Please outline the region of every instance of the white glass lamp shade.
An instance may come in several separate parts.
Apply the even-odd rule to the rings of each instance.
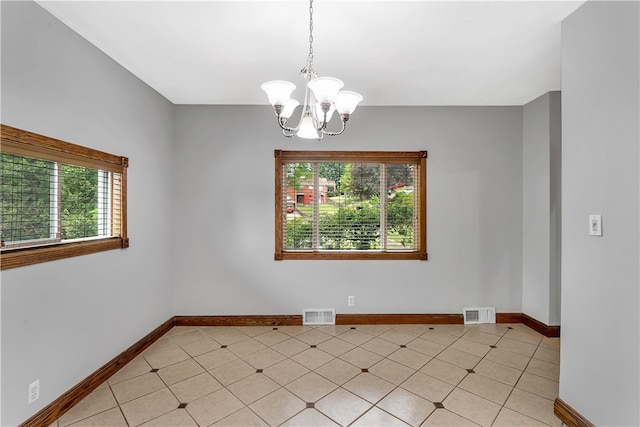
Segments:
[[[290,98],[286,103],[280,115],[280,117],[285,119],[289,119],[293,113],[295,109],[299,104],[297,100]]]
[[[297,136],[304,139],[319,139],[318,131],[317,130],[313,118],[310,116],[305,116],[302,121],[299,129],[297,133]]]
[[[338,79],[330,77],[319,77],[321,78],[316,78],[309,81],[308,86],[312,91],[317,101],[321,103],[332,103],[337,95],[339,90],[343,87],[343,82]]]
[[[324,120],[324,113],[322,112],[321,105],[317,102],[315,110],[315,114],[316,120],[321,124]],[[333,114],[336,109],[333,104],[332,104],[326,116],[326,122],[329,122],[331,119]]]
[[[261,89],[265,91],[268,97],[269,101],[272,106],[278,105],[285,106],[287,102],[291,97],[291,94],[296,87],[295,84],[285,81],[281,81],[270,81],[265,83],[261,85]]]
[[[347,91],[340,91],[337,95],[334,102],[337,111],[341,114],[352,114],[356,108],[359,102],[363,99],[361,95],[355,92]]]

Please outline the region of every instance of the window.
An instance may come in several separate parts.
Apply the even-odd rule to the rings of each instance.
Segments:
[[[291,151],[275,150],[275,260],[304,259],[363,259],[426,260],[426,164],[427,152],[348,152],[326,151]]]
[[[0,201],[1,269],[11,268],[107,250],[128,247],[126,219],[126,182],[128,159],[7,126],[1,125]]]

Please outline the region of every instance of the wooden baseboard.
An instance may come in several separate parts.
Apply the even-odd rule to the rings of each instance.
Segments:
[[[554,415],[558,418],[565,424],[570,427],[595,427],[595,425],[589,421],[568,404],[558,397],[554,402]]]
[[[526,314],[522,313],[496,313],[496,323],[521,323],[543,335],[550,338],[555,338],[560,337],[560,326],[549,326]]]
[[[462,324],[464,320],[462,314],[336,314],[336,325],[350,325],[395,324]]]
[[[51,424],[105,381],[157,340],[174,326],[273,326],[302,325],[302,315],[239,315],[237,316],[174,316],[110,361],[57,399],[20,425],[20,427],[34,427],[47,426]],[[341,325],[408,324],[463,324],[463,314],[336,314],[336,324]],[[560,326],[548,326],[522,313],[496,313],[496,323],[522,323],[548,337],[559,337]],[[579,426],[588,426],[592,424],[575,424]],[[554,405],[554,412],[557,403],[558,399]]]
[[[171,318],[97,370],[33,416],[21,424],[20,427],[36,427],[49,426],[76,404],[88,395],[107,379],[128,363],[168,331],[174,326],[174,319]]]
[[[175,316],[175,326],[274,326],[297,325],[302,325],[302,315],[251,315],[243,316]]]

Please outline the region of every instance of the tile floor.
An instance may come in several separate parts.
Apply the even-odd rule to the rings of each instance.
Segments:
[[[527,426],[562,425],[553,414],[553,400],[558,394],[559,358],[559,339],[547,338],[521,324],[499,325],[392,325],[244,327],[175,327],[59,419],[53,426],[309,426]]]

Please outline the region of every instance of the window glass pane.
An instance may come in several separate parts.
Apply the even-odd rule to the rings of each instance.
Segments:
[[[387,195],[387,250],[398,250],[417,249],[414,239],[414,230],[416,226],[416,215],[414,212],[416,189],[416,181],[415,177],[416,173],[416,167],[412,164],[389,164],[387,167],[387,184],[388,188]]]
[[[312,249],[313,223],[313,210],[311,204],[313,200],[313,181],[313,172],[314,168],[312,163],[287,163],[284,165],[283,178],[283,188],[285,188],[283,204],[285,210],[286,220],[286,226],[284,227],[285,239],[285,249]]]
[[[49,239],[51,228],[50,215],[52,207],[56,205],[52,193],[51,178],[55,172],[53,163],[51,162],[3,153],[1,158],[0,177],[0,208],[2,241],[7,242],[14,242],[39,239]]]
[[[98,236],[98,170],[63,164],[61,168],[61,236],[62,240],[92,237]]]

